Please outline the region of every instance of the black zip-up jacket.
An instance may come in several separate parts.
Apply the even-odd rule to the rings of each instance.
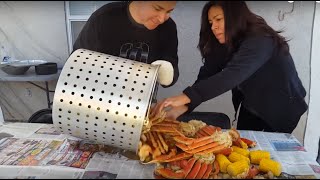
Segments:
[[[222,46],[219,54],[212,54],[206,57],[204,65],[200,69],[197,81],[191,87],[187,87],[183,92],[191,99],[191,103],[187,105],[189,106],[188,112],[190,112],[200,104],[205,101],[209,100],[226,92],[232,89],[232,99],[235,110],[237,110],[241,102],[244,107],[265,121],[274,131],[291,133],[295,128],[298,123],[301,116],[307,109],[307,105],[304,99],[306,92],[298,76],[294,63],[290,54],[286,55],[277,49],[270,37],[262,36],[251,36],[243,39],[238,48],[231,56],[226,57],[226,49]]]

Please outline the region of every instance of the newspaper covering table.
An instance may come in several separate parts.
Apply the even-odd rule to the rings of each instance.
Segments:
[[[94,179],[153,179],[154,164],[146,165],[141,164],[134,153],[85,140],[56,132],[53,125],[45,124],[19,123],[8,123],[0,126],[0,178],[13,179],[21,178],[30,179],[53,178]],[[304,148],[294,136],[290,134],[278,133],[272,133],[253,131],[240,131],[241,136],[257,141],[257,146],[253,149],[262,149],[271,152],[271,158],[281,163],[283,168],[282,178],[320,178],[320,167],[316,160],[311,158]]]

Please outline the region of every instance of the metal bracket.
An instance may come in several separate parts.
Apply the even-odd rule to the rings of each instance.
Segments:
[[[283,21],[284,20],[284,16],[287,14],[291,14],[294,10],[294,2],[290,3],[292,4],[292,7],[290,11],[288,12],[283,12],[283,14],[281,10],[278,11],[278,19],[279,21]]]

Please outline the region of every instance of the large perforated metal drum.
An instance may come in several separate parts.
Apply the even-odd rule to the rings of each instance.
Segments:
[[[78,49],[70,55],[60,75],[56,88],[54,96],[52,114],[54,126],[62,133],[82,138],[96,141],[100,143],[128,150],[137,152],[139,142],[142,129],[144,124],[148,123],[146,119],[151,105],[151,100],[156,82],[158,70],[159,66],[154,66],[149,64],[138,62],[123,58],[92,51],[83,49]]]

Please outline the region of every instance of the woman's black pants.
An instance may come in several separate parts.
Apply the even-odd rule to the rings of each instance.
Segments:
[[[252,113],[243,106],[241,106],[240,109],[237,125],[237,129],[240,130],[252,130],[259,131],[274,132],[274,131],[270,126],[265,123],[265,121]]]

